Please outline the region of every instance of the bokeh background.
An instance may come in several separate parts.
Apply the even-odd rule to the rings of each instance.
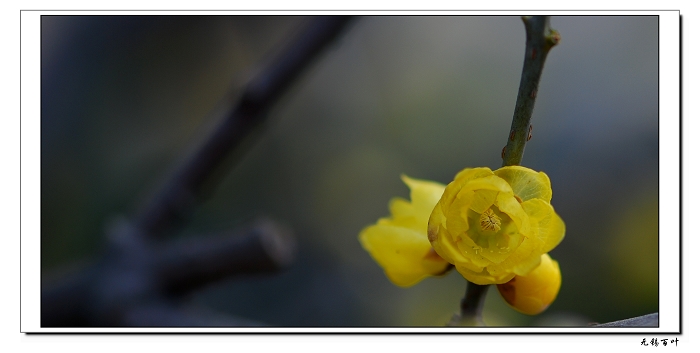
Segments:
[[[200,205],[188,223],[171,236],[184,237],[230,229],[264,214],[292,227],[299,241],[298,260],[281,274],[237,277],[208,286],[187,298],[196,305],[278,326],[442,326],[457,309],[466,283],[456,271],[406,289],[393,286],[357,241],[359,230],[388,214],[387,203],[394,196],[409,197],[400,174],[447,183],[462,167],[501,167],[500,154],[508,135],[524,57],[525,29],[519,17],[401,16],[359,17],[332,48],[305,73],[272,111],[264,130],[207,201]],[[42,275],[49,275],[76,262],[94,258],[102,246],[105,226],[114,215],[130,215],[178,161],[183,151],[212,125],[211,113],[225,94],[239,92],[255,68],[310,18],[281,16],[46,16],[42,18],[41,217]],[[624,17],[553,16],[550,23],[563,37],[547,58],[533,117],[533,139],[528,143],[522,164],[550,175],[554,194],[552,203],[567,225],[566,239],[550,254],[560,263],[564,281],[558,298],[544,314],[530,318],[508,308],[495,289],[489,291],[483,315],[488,325],[578,326],[622,319],[658,311],[658,128],[658,18],[654,16]]]

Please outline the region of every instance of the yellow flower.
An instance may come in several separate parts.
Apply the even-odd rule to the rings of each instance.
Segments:
[[[402,180],[410,189],[411,202],[401,198],[391,199],[389,207],[392,216],[379,219],[376,224],[366,227],[360,232],[359,239],[364,248],[384,270],[388,278],[396,285],[406,287],[413,285],[428,276],[444,274],[450,265],[436,254],[426,236],[428,220],[431,212],[443,193],[445,186],[435,182],[412,179],[406,176],[402,176]]]
[[[557,262],[551,259],[548,254],[541,255],[541,264],[535,269],[525,276],[516,276],[507,283],[497,285],[500,294],[511,307],[524,314],[535,315],[540,313],[546,309],[555,299],[559,291],[561,284],[561,273]]]
[[[550,204],[552,193],[550,181],[546,174],[520,166],[507,166],[492,172],[489,168],[468,168],[457,174],[454,181],[449,184],[430,216],[428,224],[428,239],[437,253],[454,266],[467,280],[479,285],[507,283],[515,276],[525,276],[540,264],[541,256],[555,247],[564,238],[565,224]]]

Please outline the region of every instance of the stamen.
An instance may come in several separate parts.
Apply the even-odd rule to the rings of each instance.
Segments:
[[[480,215],[480,225],[483,231],[500,231],[501,219],[493,212],[494,211],[490,208]]]

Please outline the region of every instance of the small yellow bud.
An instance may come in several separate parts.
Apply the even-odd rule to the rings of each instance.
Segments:
[[[516,276],[506,283],[496,285],[501,295],[510,306],[519,312],[530,315],[535,315],[544,311],[555,299],[559,291],[561,284],[561,275],[558,263],[552,259],[548,254],[541,255],[541,262],[539,266],[525,276]]]

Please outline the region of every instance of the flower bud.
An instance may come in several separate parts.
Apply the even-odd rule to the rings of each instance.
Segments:
[[[543,254],[539,266],[525,276],[516,276],[507,283],[499,284],[497,286],[500,293],[509,306],[522,313],[530,315],[535,315],[544,311],[555,299],[559,291],[561,284],[561,275],[558,263],[552,259],[548,254]]]

